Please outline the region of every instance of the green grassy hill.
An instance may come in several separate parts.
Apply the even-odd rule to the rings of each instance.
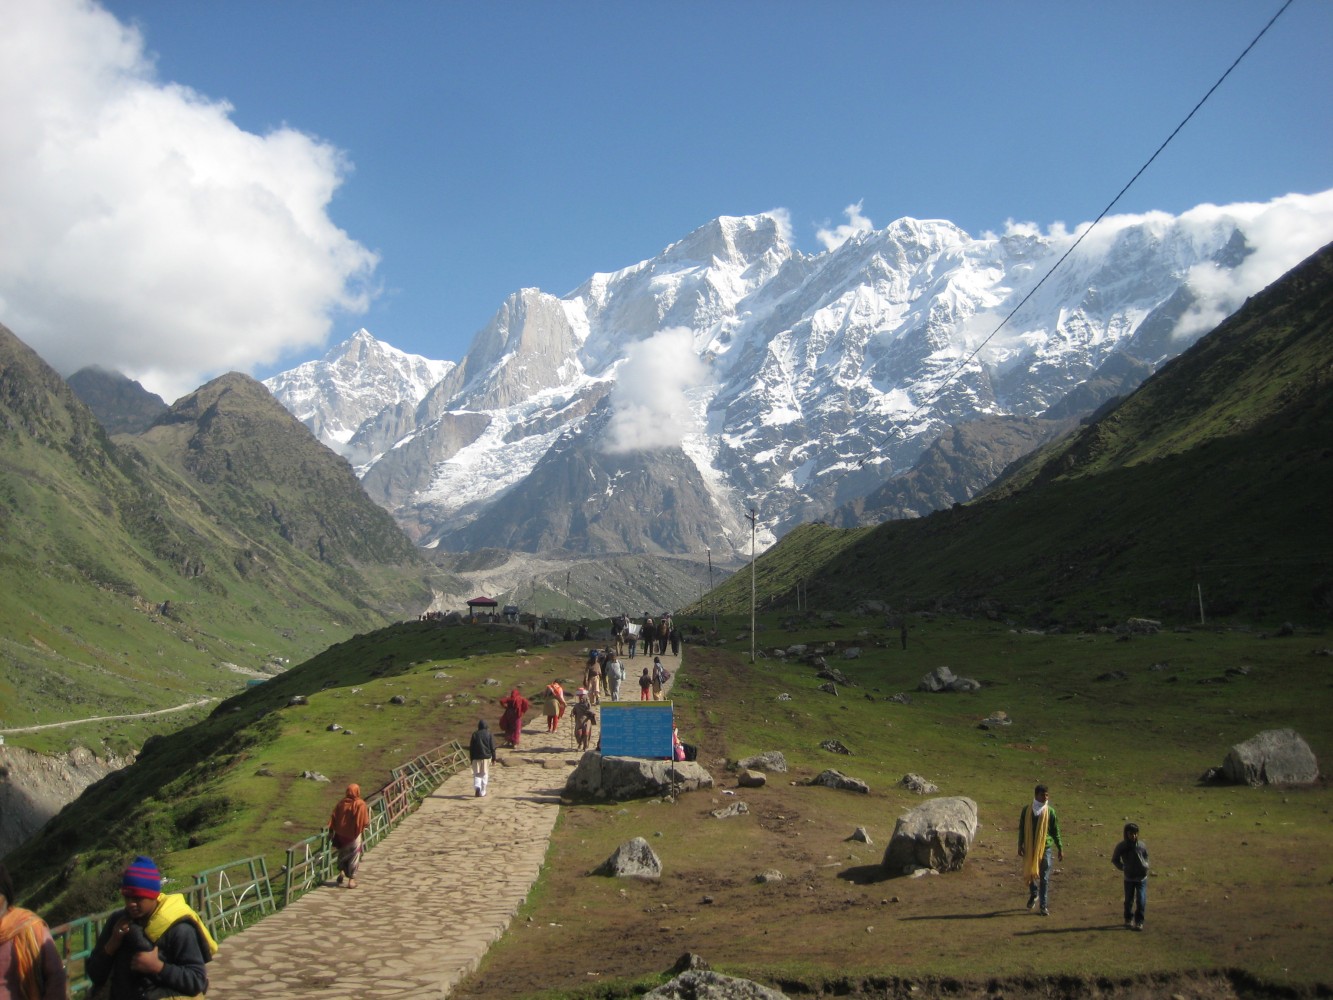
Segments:
[[[12,333],[0,326],[0,568],[6,581],[0,600],[0,730],[92,716],[145,712],[236,692],[249,676],[272,674],[349,635],[425,609],[438,571],[424,562],[385,512],[367,499],[346,463],[322,447],[254,381],[240,375],[224,376],[178,403],[143,436],[111,439],[63,381]],[[61,749],[76,743],[97,751],[108,740],[124,751],[179,718],[152,722],[103,724],[9,736],[9,740],[39,749]]]
[[[581,677],[583,657],[572,646],[560,653],[542,646],[517,654],[534,639],[525,627],[445,625],[413,621],[350,637],[284,674],[223,701],[203,720],[147,742],[138,762],[91,787],[5,862],[22,874],[26,897],[58,921],[106,908],[126,858],[142,852],[152,854],[171,876],[184,879],[220,863],[267,854],[272,872],[280,868],[285,847],[321,829],[343,786],[355,780],[369,792],[387,783],[391,768],[451,739],[466,739],[480,717],[499,719],[495,701],[516,685],[538,691],[554,676]],[[301,779],[304,771],[322,772],[332,783]],[[289,706],[293,695],[306,696],[308,705]]]

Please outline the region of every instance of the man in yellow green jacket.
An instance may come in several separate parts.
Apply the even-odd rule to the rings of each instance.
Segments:
[[[1030,910],[1039,905],[1039,911],[1042,916],[1048,916],[1049,886],[1053,852],[1057,861],[1063,861],[1063,846],[1058,819],[1050,800],[1049,791],[1045,785],[1035,785],[1033,802],[1023,808],[1020,817],[1018,836],[1018,856],[1024,860],[1023,873],[1030,888],[1026,907]]]

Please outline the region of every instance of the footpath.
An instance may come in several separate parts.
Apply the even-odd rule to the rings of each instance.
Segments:
[[[559,795],[582,754],[573,747],[573,721],[568,712],[554,735],[546,732],[541,710],[529,716],[519,750],[501,749],[485,797],[475,797],[468,767],[448,778],[361,861],[355,890],[326,883],[225,941],[208,969],[211,999],[262,997],[266,1000],[445,999],[457,983],[477,969],[488,948],[504,934],[538,878],[559,809]],[[637,677],[627,677],[622,694],[638,696]],[[663,687],[669,693],[675,673]]]
[[[493,767],[487,796],[474,797],[470,768],[452,775],[362,860],[355,890],[328,883],[226,940],[209,968],[210,998],[264,997],[279,1000],[303,998],[445,998],[459,981],[476,969],[487,949],[503,935],[537,879],[558,812],[560,795],[576,753],[542,743],[547,740],[567,742],[571,719],[565,719],[557,736],[525,731],[521,750],[500,751],[501,764]]]

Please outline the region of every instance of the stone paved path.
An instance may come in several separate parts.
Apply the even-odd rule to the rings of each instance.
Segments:
[[[501,751],[501,766],[494,767],[487,796],[474,798],[470,770],[453,775],[363,859],[354,890],[328,885],[311,891],[287,907],[226,940],[209,968],[209,998],[263,997],[284,1000],[300,998],[444,998],[461,979],[475,970],[488,948],[504,933],[538,876],[558,812],[558,796],[578,755],[568,749],[544,744],[570,741],[568,718],[557,737],[526,729],[521,751]]]
[[[489,947],[503,935],[538,877],[558,813],[560,794],[580,755],[573,745],[572,718],[566,715],[556,734],[547,734],[541,712],[528,717],[520,750],[501,750],[486,797],[474,798],[470,769],[451,776],[362,860],[355,890],[325,884],[225,941],[209,968],[210,1000],[262,997],[266,1000],[444,999],[458,982],[476,969]],[[626,660],[625,696],[637,698],[638,658]],[[680,659],[667,653],[663,662],[676,661],[663,693],[671,691]]]

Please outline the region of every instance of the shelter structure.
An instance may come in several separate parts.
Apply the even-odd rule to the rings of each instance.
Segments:
[[[497,600],[484,596],[479,596],[468,600],[466,603],[469,609],[469,616],[471,620],[475,621],[479,610],[493,615],[498,605]]]

